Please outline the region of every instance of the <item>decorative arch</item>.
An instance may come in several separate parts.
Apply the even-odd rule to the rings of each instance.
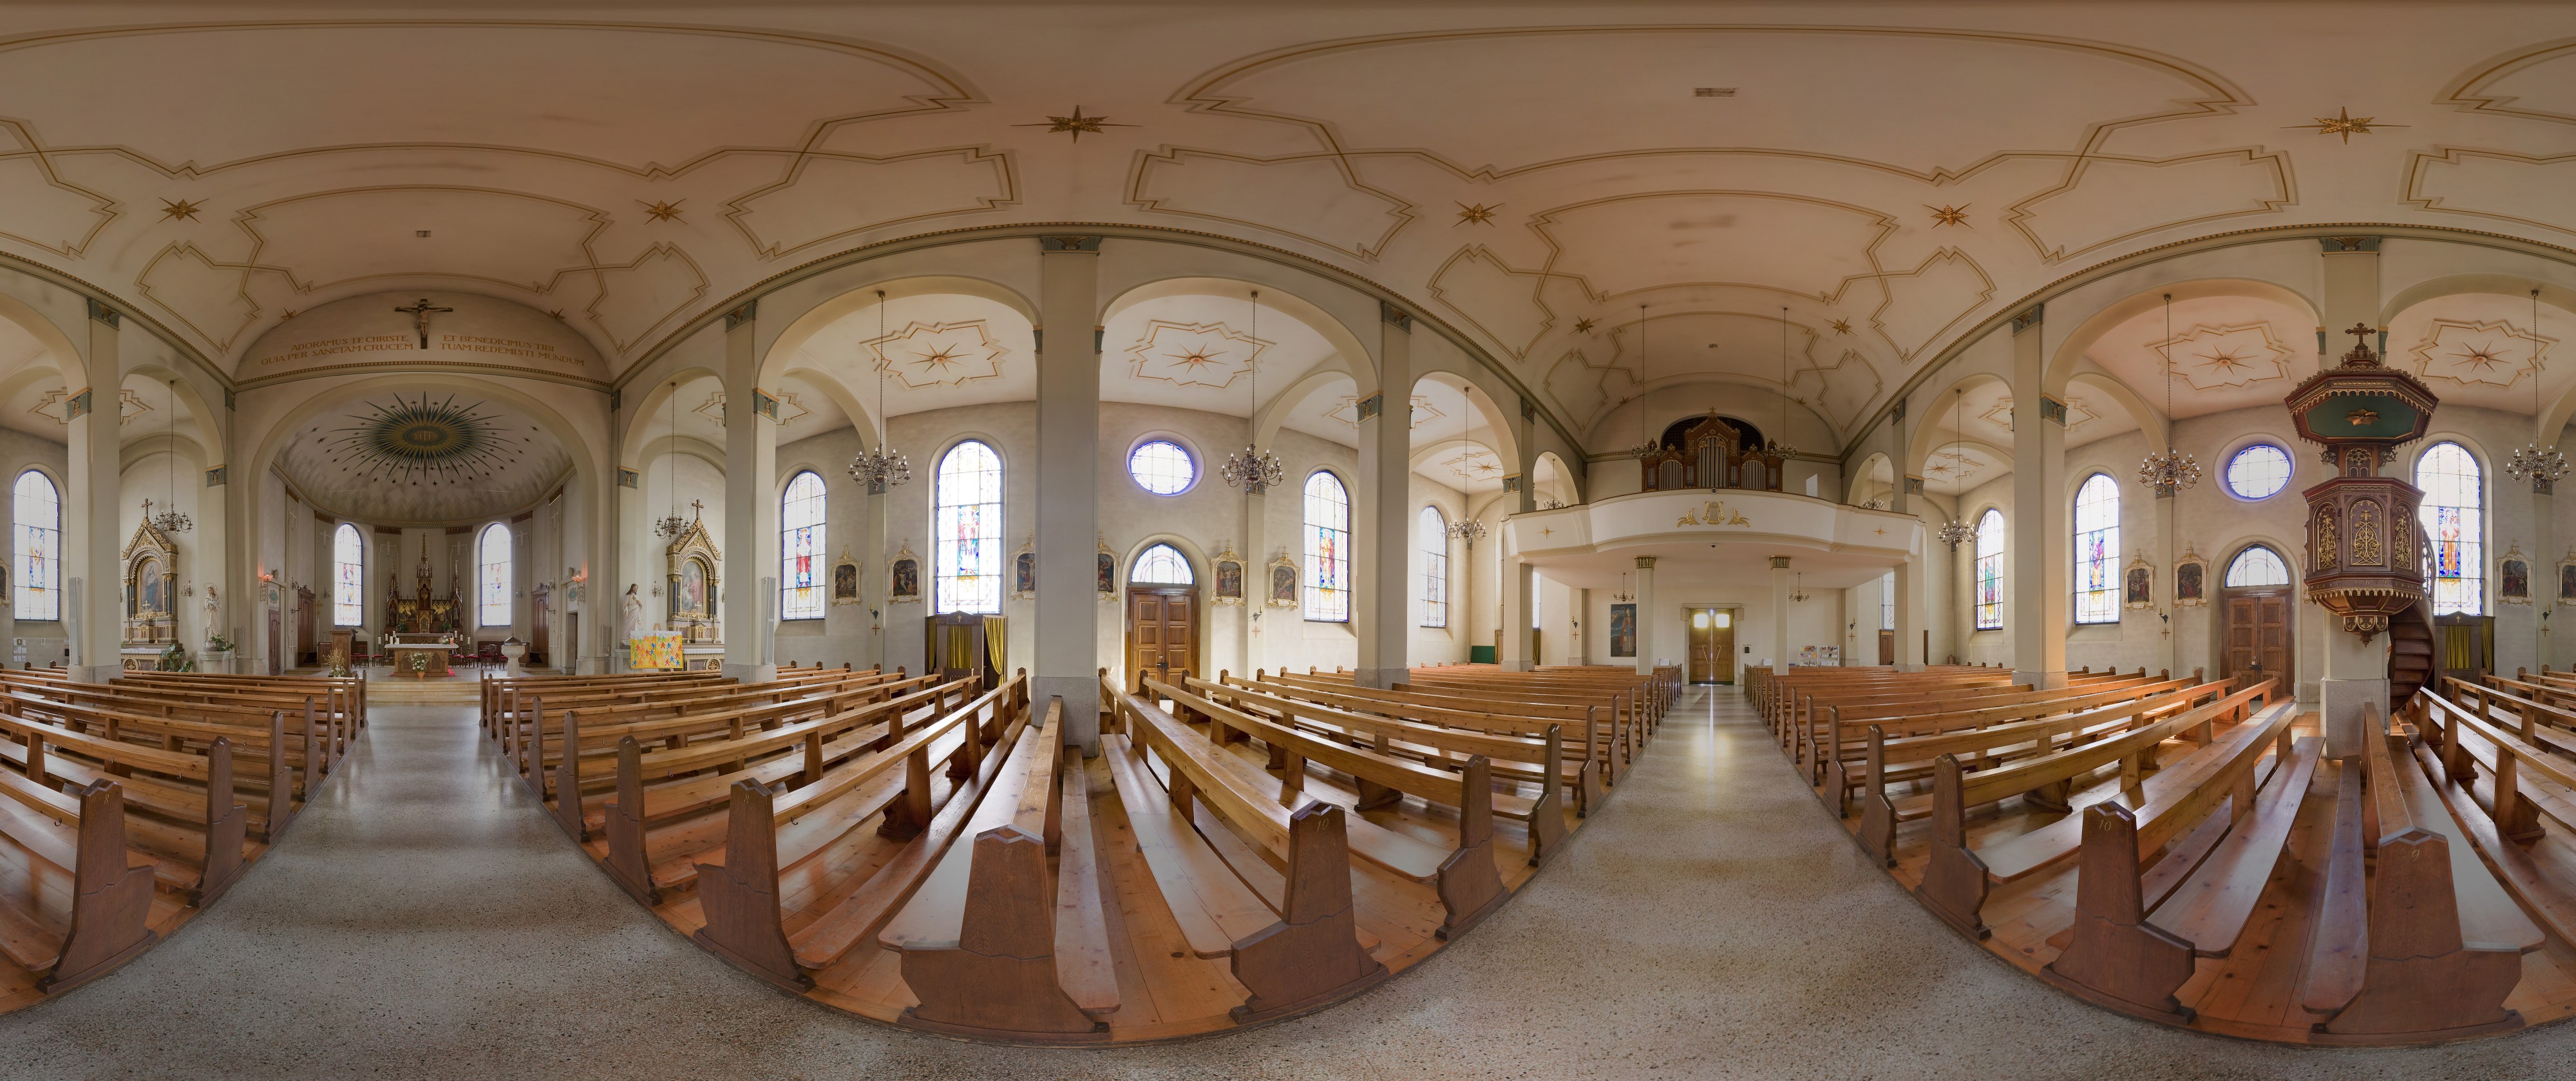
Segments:
[[[2167,294],[2180,301],[2219,296],[2246,296],[2273,301],[2307,314],[2315,325],[2323,325],[2320,304],[2301,292],[2278,283],[2256,279],[2221,276],[2191,279],[2148,286],[2092,311],[2058,341],[2043,375],[2043,392],[2061,396],[2087,359],[2086,352],[2112,329],[2137,316],[2161,307]]]
[[[971,275],[900,273],[878,279],[863,279],[862,273],[852,273],[824,288],[788,286],[762,296],[761,301],[770,306],[756,323],[756,332],[768,340],[761,347],[755,385],[772,386],[788,364],[818,332],[844,318],[877,305],[877,291],[884,290],[888,302],[935,295],[965,295],[993,301],[1017,312],[1035,326],[1043,323],[1036,302],[1019,289],[989,278]],[[800,294],[820,296],[798,306]],[[863,272],[868,264],[859,262],[846,269]],[[779,327],[773,335],[765,330],[771,325]]]

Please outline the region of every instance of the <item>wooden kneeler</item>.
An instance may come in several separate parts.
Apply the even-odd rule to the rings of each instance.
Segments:
[[[1390,977],[1389,971],[1360,947],[1351,890],[1347,828],[1342,808],[1310,800],[1292,814],[1281,921],[1235,943],[1231,959],[1232,974],[1253,994],[1230,1014],[1240,1024],[1283,1015],[1342,998]]]
[[[697,864],[697,890],[707,922],[692,936],[695,941],[733,965],[794,993],[812,989],[813,981],[795,961],[781,921],[778,895],[778,864],[772,798],[766,789],[750,781],[739,781],[732,785],[724,865]],[[612,835],[618,828],[619,816],[612,805],[610,819]],[[632,745],[631,739],[621,744],[621,754]]]
[[[79,809],[73,907],[69,929],[55,964],[36,984],[38,991],[50,994],[70,989],[113,970],[157,941],[158,935],[145,924],[154,892],[154,863],[129,864],[122,789],[112,782],[102,781],[76,791]]]
[[[2078,996],[2153,1015],[2172,1024],[2187,1024],[2195,1014],[2174,995],[2195,973],[2194,945],[2145,921],[2135,818],[2127,808],[2105,801],[2085,808],[2077,896],[2077,911],[2070,943],[2057,959],[2042,970],[2041,977]]]
[[[900,1024],[955,1034],[1063,1040],[1107,1039],[1109,1024],[1084,1013],[1058,982],[1055,952],[1055,890],[1048,871],[1044,840],[1014,825],[1002,825],[976,836],[957,942],[906,943],[902,949],[902,978],[920,1002],[902,1012]]]
[[[1494,863],[1492,847],[1492,788],[1489,758],[1480,754],[1469,757],[1461,773],[1461,798],[1458,846],[1440,866],[1436,886],[1446,916],[1436,935],[1445,942],[1489,916],[1508,895]],[[1552,801],[1543,802],[1539,810],[1553,814]],[[1552,796],[1556,785],[1546,785]]]

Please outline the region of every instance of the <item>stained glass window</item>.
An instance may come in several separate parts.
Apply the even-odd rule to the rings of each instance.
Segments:
[[[1348,622],[1350,615],[1350,587],[1348,557],[1350,506],[1346,487],[1328,471],[1312,473],[1304,488],[1305,618],[1314,621]]]
[[[334,532],[334,553],[333,606],[335,626],[354,627],[363,625],[364,541],[355,525],[343,523]]]
[[[478,622],[483,626],[508,626],[511,622],[511,539],[508,529],[500,523],[493,523],[484,530],[479,539],[477,588]]]
[[[1194,583],[1194,573],[1185,557],[1168,544],[1155,544],[1140,555],[1132,568],[1129,578],[1131,583],[1189,585]]]
[[[1178,494],[1188,489],[1195,480],[1195,462],[1186,449],[1168,440],[1155,440],[1138,446],[1130,455],[1129,466],[1132,478],[1142,487],[1153,494],[1166,496]]]
[[[2224,579],[2224,585],[2231,587],[2288,585],[2289,576],[2285,565],[2278,555],[2268,547],[2257,545],[2246,549],[2231,562]]]
[[[2483,483],[2481,466],[2457,443],[2443,442],[2430,447],[2417,462],[2415,485],[2424,492],[2419,510],[2422,531],[2432,541],[2434,614],[2484,614]]]
[[[996,453],[985,443],[970,440],[956,445],[941,460],[935,487],[934,614],[956,612],[999,614],[1002,588],[1002,465]]]
[[[15,618],[31,620],[60,620],[60,547],[61,503],[57,487],[42,473],[30,469],[19,476],[15,489],[16,556],[19,569],[19,587],[14,604]]]
[[[2231,457],[2226,468],[2226,483],[2231,492],[2244,499],[2253,500],[2265,499],[2281,491],[2293,475],[2290,456],[2279,447],[2267,444],[2255,444],[2241,449]]]
[[[1423,566],[1421,583],[1423,608],[1420,625],[1429,628],[1444,628],[1448,626],[1447,580],[1448,576],[1448,527],[1444,516],[1437,507],[1425,506],[1418,516],[1418,544],[1422,550]]]
[[[2082,624],[2116,623],[2119,619],[2120,579],[2118,563],[2120,499],[2116,483],[2108,474],[2095,474],[2080,487],[2075,502],[2075,623]]]
[[[824,617],[825,595],[822,560],[825,543],[826,494],[823,479],[814,471],[801,471],[786,486],[781,505],[781,618],[787,620],[810,620]]]
[[[2005,523],[2003,515],[1997,510],[1989,509],[1980,517],[1976,532],[1974,577],[1975,597],[1975,625],[1977,630],[1994,630],[2003,627],[2000,612],[2000,565],[2005,543]]]

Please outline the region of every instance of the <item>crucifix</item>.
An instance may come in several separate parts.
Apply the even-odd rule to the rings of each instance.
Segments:
[[[427,298],[421,298],[413,306],[393,308],[396,312],[414,315],[417,336],[422,350],[430,348],[427,333],[431,314],[453,312],[453,307],[432,307]]]

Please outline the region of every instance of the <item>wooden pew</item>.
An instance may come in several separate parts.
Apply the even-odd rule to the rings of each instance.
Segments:
[[[1893,764],[1908,759],[1908,747],[1940,745],[1909,741],[1954,732],[1983,730],[2182,690],[2200,682],[2195,679],[2120,684],[2104,690],[2081,688],[1990,696],[1946,696],[1934,701],[1914,701],[1902,706],[1869,708],[1859,718],[1846,717],[1838,707],[1829,707],[1818,738],[1835,749],[1822,755],[1820,795],[1840,816],[1847,815],[1853,791],[1912,778],[1908,771]],[[1873,729],[1882,743],[1893,741],[1895,746],[1882,748],[1880,763],[1871,774],[1868,765]],[[1930,757],[1921,757],[1927,776]]]
[[[113,784],[124,802],[160,815],[139,820],[141,836],[127,841],[155,858],[156,878],[173,889],[186,892],[194,906],[208,905],[237,881],[243,870],[247,807],[233,801],[232,753],[229,739],[218,736],[204,755],[146,747],[103,736],[90,735],[0,714],[0,733],[17,742],[13,758],[29,783],[51,788],[59,776],[77,785]]]
[[[2159,846],[2189,808],[2190,789],[2178,787],[2178,781],[2196,775],[2198,762],[2214,752],[2223,754],[2246,739],[2268,740],[2287,730],[2294,703],[2280,703],[2190,756],[2195,769],[2159,771],[2157,778],[2141,783],[2142,761],[2164,740],[2215,719],[2264,704],[2278,682],[2268,678],[2257,685],[2102,740],[1968,775],[1955,755],[1941,755],[1935,763],[1930,860],[1915,894],[1926,907],[1961,931],[1979,939],[1990,933],[1979,915],[1991,884],[2007,884],[2074,857],[2080,850],[2082,821],[2076,815],[1977,852],[1970,849],[1966,834],[1966,809],[2070,781],[2109,764],[2120,763],[2125,787],[2146,787],[2149,824],[2141,827],[2143,848]]]
[[[1350,683],[1283,672],[1272,675],[1256,670],[1255,682],[1293,688],[1298,696],[1344,709],[1400,716],[1445,727],[1540,737],[1550,725],[1570,730],[1585,749],[1582,756],[1597,763],[1597,777],[1603,786],[1615,786],[1627,761],[1616,748],[1621,739],[1612,710],[1599,703],[1580,705],[1547,703],[1446,694],[1361,688]]]
[[[1117,791],[1163,899],[1198,957],[1227,956],[1233,975],[1251,994],[1232,1014],[1239,1024],[1285,1015],[1356,993],[1390,977],[1389,969],[1369,955],[1359,933],[1351,887],[1350,817],[1338,806],[1301,798],[1293,811],[1257,785],[1245,785],[1244,764],[1141,696],[1122,694],[1111,697],[1127,734],[1102,737]],[[1268,854],[1285,862],[1285,877],[1276,903],[1252,890],[1195,831],[1193,816],[1201,805],[1252,835]],[[1142,756],[1148,749],[1166,764],[1171,780],[1169,791],[1156,783]]]
[[[904,981],[919,1002],[903,1012],[900,1024],[943,1032],[1042,1042],[1091,1042],[1106,1038],[1119,998],[1088,820],[1088,793],[1078,748],[1062,748],[1063,700],[1053,698],[1040,724],[1024,731],[965,830],[970,844],[953,845],[878,940],[900,954]],[[1062,862],[1061,873],[1050,872],[1047,859],[1051,836]]]
[[[2380,1043],[2457,1037],[2521,1027],[2521,1016],[2502,1004],[2523,975],[2521,955],[2540,948],[2546,939],[2482,865],[2415,751],[2413,732],[2383,730],[2375,707],[2365,706],[2364,756],[2343,762],[2326,879],[2312,936],[2304,1008],[2328,1018],[2315,1026],[2319,1042]],[[2377,829],[2374,866],[2365,892],[2362,860],[2368,822],[2375,820]]]
[[[1568,763],[1563,753],[1563,726],[1543,718],[1500,720],[1491,714],[1470,714],[1239,678],[1221,672],[1216,685],[1254,693],[1253,706],[1289,717],[1326,735],[1340,734],[1362,741],[1381,754],[1399,754],[1446,768],[1457,768],[1469,755],[1485,754],[1497,778],[1563,787],[1576,795],[1576,817],[1584,817],[1602,798],[1596,761],[1586,758]],[[1533,805],[1527,813],[1541,833],[1533,836],[1552,850],[1563,830],[1546,824]],[[1534,853],[1534,863],[1545,856]]]
[[[117,783],[102,781],[63,792],[38,781],[0,769],[0,848],[16,848],[30,879],[41,868],[72,881],[67,903],[58,908],[33,889],[0,903],[0,952],[37,977],[37,990],[49,994],[63,992],[105,974],[159,940],[146,923],[154,892],[154,862],[131,853],[126,844],[124,799]]]

